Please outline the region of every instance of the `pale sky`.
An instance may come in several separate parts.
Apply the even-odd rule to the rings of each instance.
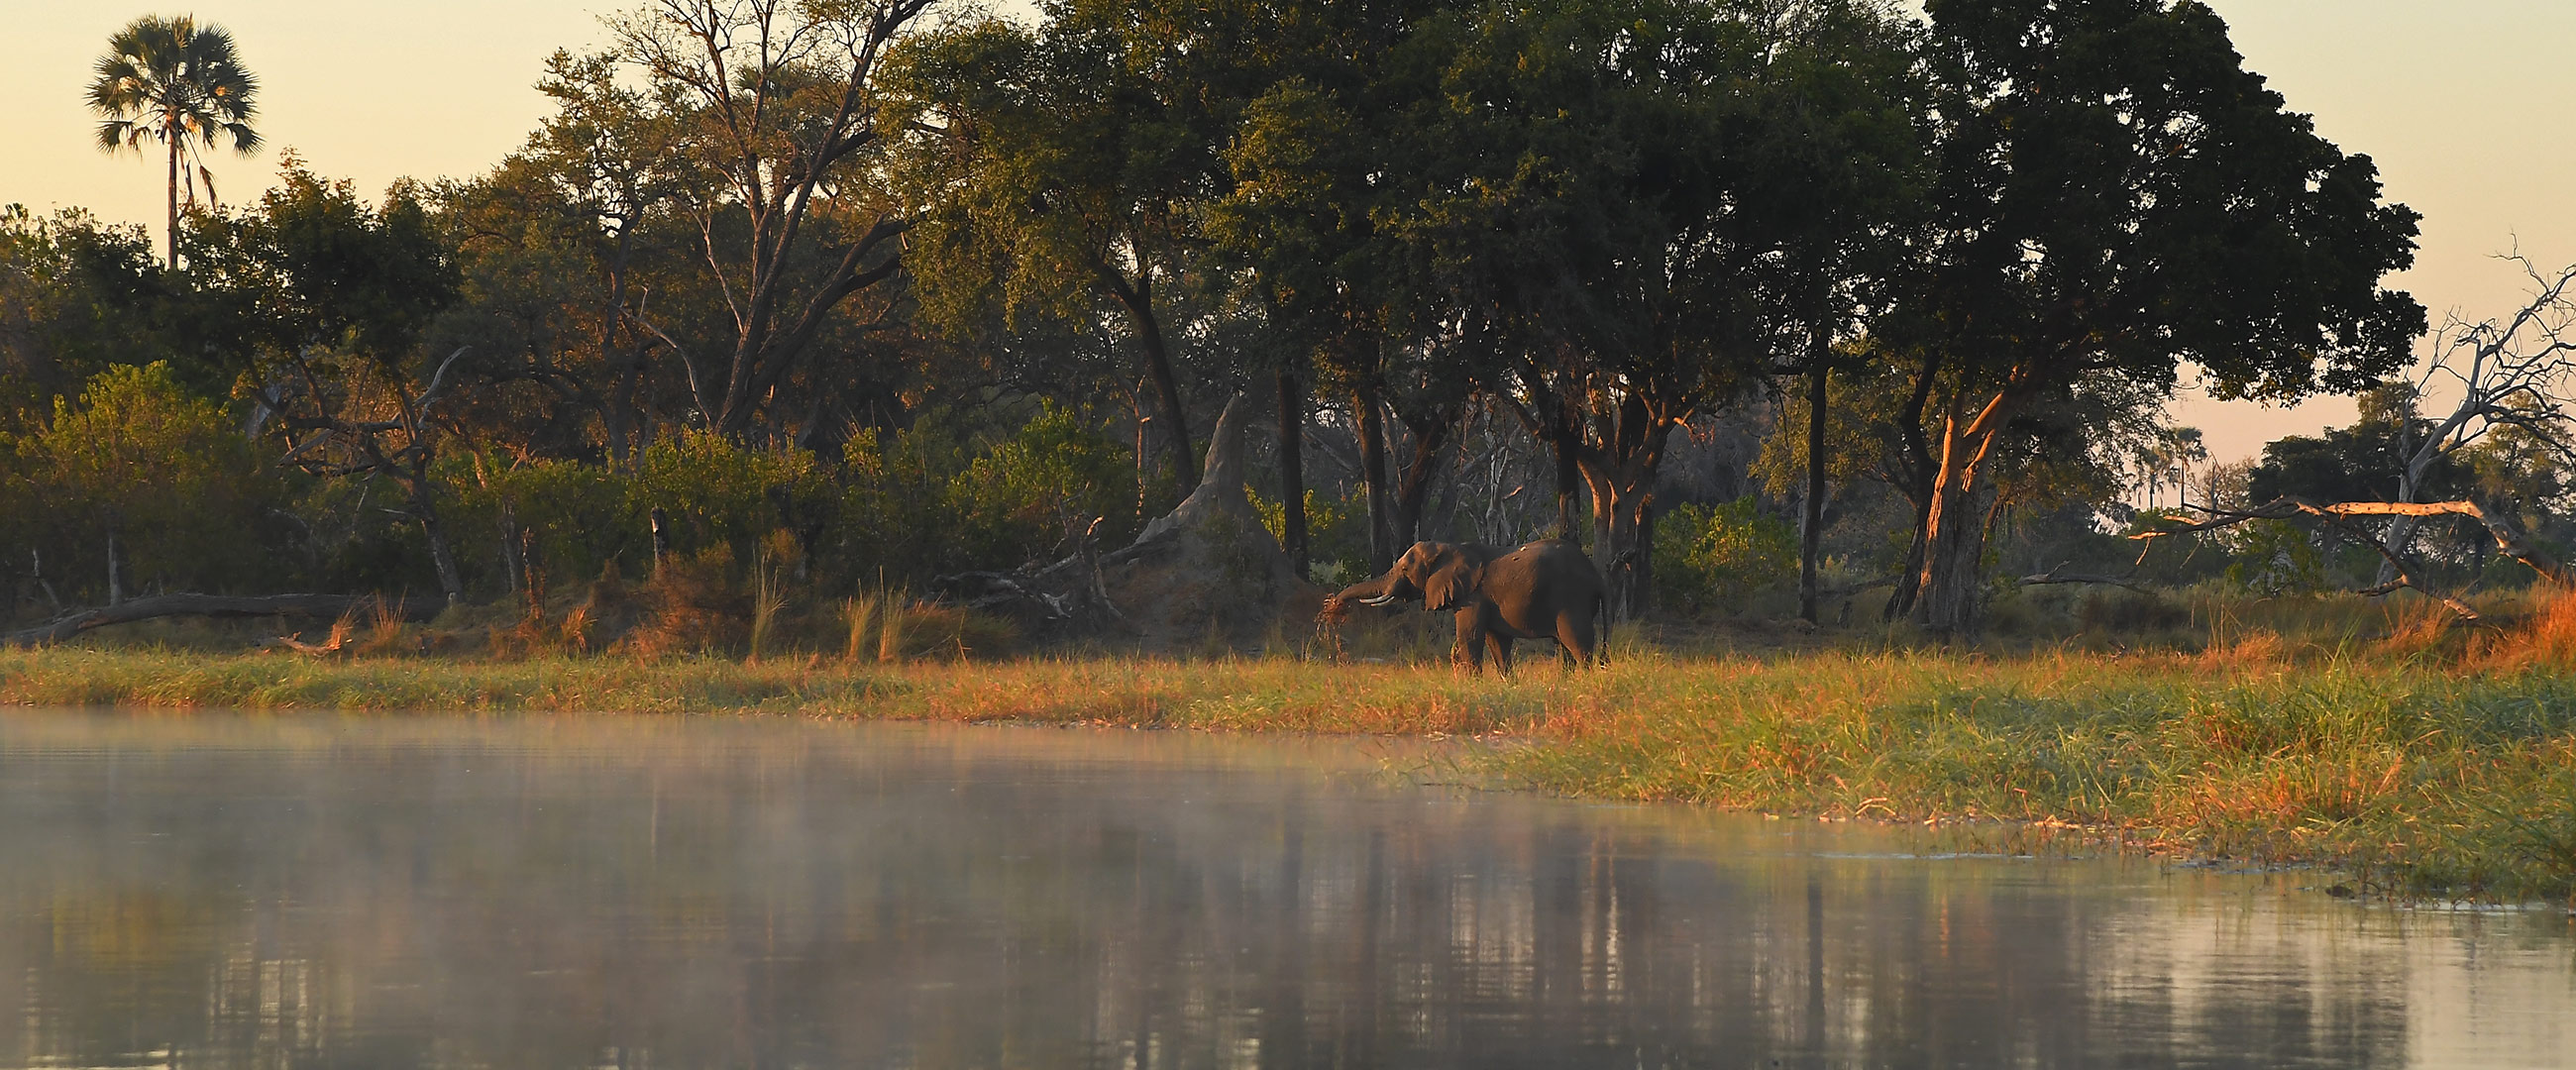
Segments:
[[[0,145],[0,203],[19,202],[39,211],[77,203],[108,219],[161,224],[163,171],[131,155],[109,157],[90,147],[94,121],[81,102],[91,64],[112,32],[140,14],[190,12],[233,31],[245,63],[262,78],[259,125],[271,148],[249,159],[221,156],[215,170],[227,201],[247,201],[272,180],[278,148],[293,147],[318,171],[378,192],[395,178],[474,174],[517,145],[549,109],[533,87],[551,50],[601,42],[597,14],[631,5],[597,0],[453,0],[401,4],[370,0],[219,0],[194,6],[0,0]],[[2472,319],[2501,315],[2520,305],[2524,280],[2491,257],[2516,245],[2546,268],[2576,261],[2576,215],[2565,207],[2576,183],[2576,140],[2566,136],[2571,83],[2562,52],[2576,40],[2576,3],[2571,0],[2213,0],[2249,63],[2347,152],[2368,153],[2378,162],[2390,196],[2425,214],[2418,266],[2394,283],[2415,293],[2439,320],[2454,309]],[[2178,420],[2202,427],[2218,460],[2250,456],[2268,439],[2350,421],[2350,400],[2325,399],[2287,410],[2186,398],[2175,406]]]

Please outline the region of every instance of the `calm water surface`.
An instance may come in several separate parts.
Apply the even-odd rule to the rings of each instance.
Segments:
[[[1416,787],[1387,776],[1371,745],[1157,733],[617,718],[421,719],[120,715],[0,713],[0,1066],[697,1067],[1395,1067],[2576,1066],[2576,934],[2561,914],[2407,911],[2357,906],[2302,889],[2308,874],[2230,875],[2129,861],[1935,857],[1898,833]]]

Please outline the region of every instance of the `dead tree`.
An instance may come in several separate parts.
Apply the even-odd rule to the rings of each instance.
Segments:
[[[350,399],[327,392],[308,355],[299,355],[288,383],[303,387],[290,396],[285,385],[265,390],[258,402],[275,412],[290,446],[281,461],[318,475],[341,477],[384,475],[403,487],[408,498],[407,513],[420,524],[446,604],[462,605],[464,596],[460,572],[439,512],[430,468],[436,457],[436,410],[448,396],[451,371],[468,350],[460,347],[439,364],[426,387],[415,395],[406,382],[387,382],[381,411],[361,416]]]
[[[2393,541],[2383,542],[2352,521],[2360,517],[2391,517],[2417,520],[2433,516],[2460,516],[2483,525],[2500,551],[2531,567],[2542,580],[2561,589],[2576,588],[2576,573],[2530,541],[2507,517],[2489,512],[2473,501],[2461,500],[2427,503],[2381,502],[2368,501],[2321,504],[2286,495],[2263,505],[2241,510],[2188,506],[2210,516],[2206,521],[2170,524],[2129,537],[2146,540],[2223,528],[2258,519],[2284,519],[2301,515],[2315,516],[2379,551],[2390,577],[2355,593],[2376,597],[2409,587],[2442,603],[2464,621],[2478,619],[2476,611],[2456,597],[2430,587],[2408,570]]]
[[[2438,421],[2401,421],[2400,446],[2404,466],[2398,474],[2397,503],[2418,503],[2427,477],[2437,463],[2503,427],[2520,427],[2563,454],[2569,451],[2564,426],[2576,402],[2576,293],[2576,265],[2548,277],[2524,256],[2505,257],[2522,268],[2534,287],[2529,303],[2505,319],[2468,322],[2455,317],[2434,334],[2432,359],[2413,384],[2415,398],[2456,388],[2462,393],[2452,413]],[[2402,572],[2395,559],[2404,555],[2423,516],[2446,513],[2440,509],[2432,513],[2394,513],[2384,546],[2394,552],[2380,570],[2379,583],[2394,582]]]

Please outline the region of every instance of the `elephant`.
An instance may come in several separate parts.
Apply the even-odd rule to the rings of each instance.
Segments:
[[[1469,673],[1481,673],[1484,654],[1489,651],[1499,672],[1510,674],[1514,639],[1553,639],[1578,667],[1594,664],[1601,644],[1594,618],[1607,610],[1602,576],[1577,544],[1563,539],[1547,539],[1512,548],[1427,541],[1415,543],[1385,574],[1343,589],[1327,599],[1326,615],[1338,616],[1345,602],[1379,606],[1418,597],[1427,611],[1454,611],[1457,629],[1452,662]]]

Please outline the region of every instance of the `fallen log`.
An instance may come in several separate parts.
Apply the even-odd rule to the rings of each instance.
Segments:
[[[2060,584],[2116,586],[2144,593],[2150,593],[2147,588],[2138,584],[2132,575],[2120,575],[2064,572],[2070,562],[2059,565],[2046,572],[2022,577],[2017,581],[2022,586]]]
[[[232,596],[180,593],[129,600],[116,605],[78,610],[58,616],[45,624],[0,635],[0,645],[28,646],[61,641],[97,628],[171,616],[252,617],[285,616],[338,617],[379,601],[377,596],[290,594],[259,596]],[[406,619],[426,619],[436,613],[433,605],[405,601],[388,604]]]

